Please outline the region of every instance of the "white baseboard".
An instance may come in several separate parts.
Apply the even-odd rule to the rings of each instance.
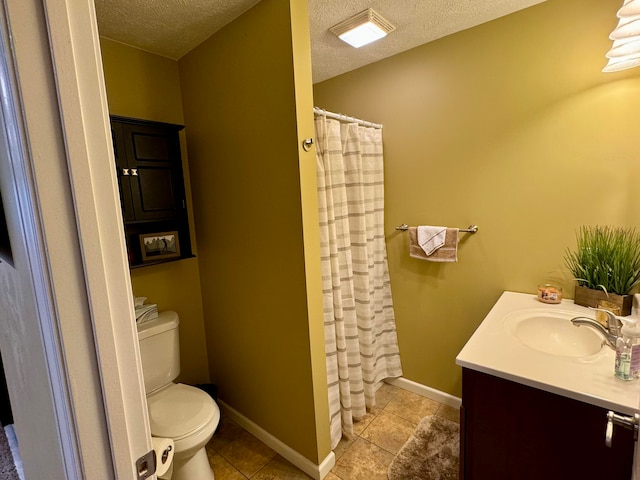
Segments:
[[[335,464],[335,455],[333,451],[329,453],[325,459],[318,465],[314,463],[284,443],[231,407],[223,401],[217,400],[217,402],[223,412],[231,419],[247,431],[253,435],[275,451],[302,471],[316,480],[322,480],[331,470]]]
[[[457,397],[410,380],[400,377],[395,378],[389,378],[385,380],[385,382],[439,402],[454,408],[459,409],[461,405],[461,399]]]

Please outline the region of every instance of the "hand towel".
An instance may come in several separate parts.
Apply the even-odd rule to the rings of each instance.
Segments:
[[[418,243],[417,227],[409,227],[408,231],[409,237],[409,255],[414,258],[435,262],[457,262],[457,250],[459,233],[459,229],[455,228],[446,228],[445,242],[443,246],[438,249],[431,255],[427,255]]]
[[[436,250],[445,244],[446,228],[441,226],[417,226],[417,233],[418,243],[427,256],[432,255]]]

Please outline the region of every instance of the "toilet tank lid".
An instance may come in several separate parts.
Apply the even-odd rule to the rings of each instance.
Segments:
[[[156,319],[150,320],[137,324],[137,328],[139,340],[141,340],[156,335],[178,327],[179,323],[179,318],[177,313],[173,311],[164,311],[159,313],[158,317]]]

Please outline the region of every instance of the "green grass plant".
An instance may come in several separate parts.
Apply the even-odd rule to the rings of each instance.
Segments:
[[[627,295],[640,281],[640,235],[634,229],[630,228],[603,226],[583,226],[576,232],[577,247],[575,251],[567,250],[565,256],[565,263],[577,281],[579,285],[594,289],[601,289],[608,293],[615,293],[621,295]]]

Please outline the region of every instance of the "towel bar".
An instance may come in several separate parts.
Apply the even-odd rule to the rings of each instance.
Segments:
[[[468,228],[464,229],[459,229],[459,232],[463,232],[475,234],[478,230],[478,226],[474,225],[470,225]],[[395,229],[400,231],[404,231],[408,230],[409,226],[406,224],[402,224],[402,225],[395,227]]]

